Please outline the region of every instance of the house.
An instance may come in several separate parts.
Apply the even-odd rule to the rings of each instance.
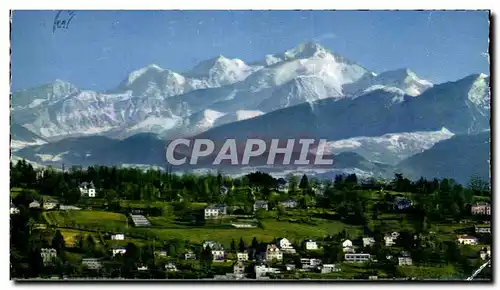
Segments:
[[[370,260],[371,259],[371,255],[366,253],[346,253],[344,258],[346,262],[365,262]]]
[[[40,254],[44,265],[51,264],[57,256],[57,252],[56,249],[52,248],[42,248]]]
[[[307,269],[316,268],[321,265],[322,261],[320,259],[310,258],[302,258],[300,259],[302,266],[303,269]]]
[[[226,195],[228,192],[228,188],[225,186],[221,186],[220,189],[220,194],[222,195]]]
[[[483,248],[480,252],[480,257],[482,260],[486,260],[491,259],[491,251],[490,247],[485,247],[487,248]]]
[[[225,257],[225,252],[221,244],[211,241],[205,241],[203,245],[203,249],[208,247],[212,250],[211,251],[213,257],[213,261],[224,261]]]
[[[321,267],[321,273],[323,274],[335,272],[339,272],[341,270],[335,266],[337,265],[331,264],[323,264]]]
[[[471,214],[476,215],[491,215],[491,207],[489,203],[483,202],[479,202],[477,203],[471,207]]]
[[[291,243],[288,239],[284,238],[278,238],[277,240],[277,244],[282,252],[288,253],[292,253],[292,254],[296,252]]]
[[[102,266],[101,259],[95,258],[83,258],[82,261],[82,265],[83,265],[89,269],[94,270],[100,269]]]
[[[115,235],[111,235],[111,240],[124,240],[125,238],[124,234],[113,234]]]
[[[476,225],[475,228],[475,232],[481,234],[491,234],[491,226],[487,224],[483,225]]]
[[[79,186],[80,193],[82,197],[88,197],[92,198],[96,197],[96,191],[93,183],[92,180],[89,184],[89,182],[82,182]]]
[[[121,248],[113,248],[112,251],[112,255],[113,257],[117,255],[124,255],[126,252],[127,251],[126,248],[119,247]]]
[[[218,204],[220,205],[212,205],[207,207],[204,211],[205,215],[205,219],[213,219],[220,218],[227,214],[227,207],[224,205]]]
[[[363,247],[369,247],[375,245],[375,239],[372,237],[365,237],[361,240],[363,240]]]
[[[268,209],[268,202],[266,201],[259,200],[254,203],[254,211],[257,211],[259,209],[263,209],[267,211]]]
[[[238,252],[237,255],[237,260],[240,261],[248,261],[249,257],[248,252],[246,251],[242,252]]]
[[[49,210],[53,209],[59,204],[58,201],[57,201],[53,199],[48,199],[50,200],[43,201],[43,207],[45,210]]]
[[[136,227],[147,227],[151,225],[150,221],[144,216],[143,215],[131,214],[130,215],[132,221]]]
[[[29,204],[29,208],[40,208],[41,205],[40,202],[36,201],[38,200],[34,200]]]
[[[412,206],[412,202],[408,199],[404,197],[396,197],[396,198],[393,203],[393,208],[399,210],[404,210],[409,208]]]
[[[344,240],[342,244],[344,254],[345,253],[353,253],[355,252],[353,248],[353,244],[351,240],[347,239],[345,240]]]
[[[306,240],[305,242],[305,246],[306,250],[317,250],[318,248],[318,246],[316,242],[312,240]]]
[[[81,210],[81,208],[71,205],[60,205],[59,208],[59,210],[67,210],[65,211],[74,210]]]
[[[457,239],[458,243],[466,245],[476,245],[478,243],[478,239],[472,236],[466,235],[459,235],[461,236],[457,236]]]
[[[285,208],[296,208],[298,206],[298,202],[294,200],[288,200],[281,202],[280,205]]]
[[[20,212],[19,208],[17,208],[11,201],[10,206],[10,214],[18,214]]]
[[[240,275],[245,273],[245,267],[243,262],[242,261],[238,261],[234,264],[233,269],[233,273],[237,275]]]
[[[164,265],[166,271],[169,272],[174,272],[178,271],[176,265],[172,263],[167,263],[166,265],[165,263],[165,267]]]
[[[385,245],[389,247],[394,245],[399,237],[399,233],[398,232],[394,232],[389,235],[385,235],[384,237]]]
[[[265,265],[255,265],[254,270],[255,270],[256,278],[257,279],[265,277],[267,274],[271,273],[278,274],[279,272],[279,270],[275,268],[269,267]]]
[[[137,267],[137,271],[147,271],[148,269],[148,267],[144,265],[139,266]]]
[[[407,266],[405,265],[411,266],[412,264],[412,259],[409,253],[405,252],[401,252],[400,256],[398,258],[398,262],[399,266]]]
[[[47,229],[47,224],[43,223],[37,223],[33,224],[32,228],[34,229],[41,230]]]
[[[275,244],[270,244],[272,245],[268,245],[266,251],[266,256],[265,256],[267,261],[282,261],[283,257],[283,253],[280,250]]]
[[[185,254],[185,260],[196,260],[196,254],[192,251],[187,251]]]
[[[287,271],[292,271],[296,269],[296,265],[292,264],[286,264],[285,266]]]
[[[165,250],[158,250],[154,251],[154,254],[156,257],[163,258],[167,257],[167,251]]]

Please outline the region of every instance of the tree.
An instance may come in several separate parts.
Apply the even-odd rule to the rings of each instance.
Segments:
[[[257,249],[259,244],[257,238],[255,237],[253,237],[251,244],[251,248],[256,249]]]
[[[309,184],[308,177],[304,174],[301,179],[300,181],[299,188],[303,190],[305,190],[309,188]]]
[[[62,253],[62,252],[65,248],[65,241],[63,236],[59,230],[57,230],[52,240],[52,248],[56,249],[57,253]]]
[[[231,250],[231,252],[235,252],[236,250],[235,240],[233,239],[232,239],[230,248]]]
[[[239,246],[239,250],[240,252],[244,252],[245,250],[245,245],[243,240],[240,236]]]

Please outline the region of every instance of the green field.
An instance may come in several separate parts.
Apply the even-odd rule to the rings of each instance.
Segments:
[[[127,219],[125,215],[117,213],[101,211],[93,211],[81,210],[79,211],[56,211],[44,212],[44,217],[49,224],[57,226],[72,227],[81,226],[106,229],[125,229],[127,224]]]

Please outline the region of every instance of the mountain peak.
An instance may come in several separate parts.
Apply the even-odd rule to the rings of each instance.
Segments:
[[[290,49],[285,52],[285,56],[288,58],[309,58],[315,56],[319,56],[319,55],[327,53],[328,51],[318,43],[313,41],[308,41],[310,42],[305,42],[300,44],[296,47],[292,49]]]

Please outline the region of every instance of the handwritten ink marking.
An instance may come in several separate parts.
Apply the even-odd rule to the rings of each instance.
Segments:
[[[58,11],[54,19],[53,28],[53,33],[58,29],[68,29],[70,23],[76,13],[73,11],[60,11],[62,10]]]

